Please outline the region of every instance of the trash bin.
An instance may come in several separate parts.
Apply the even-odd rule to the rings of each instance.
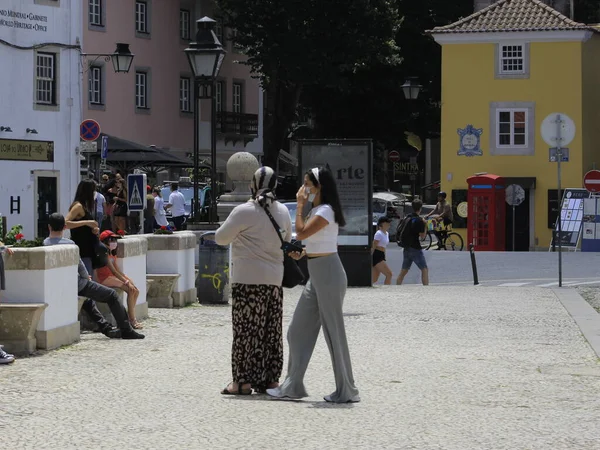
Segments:
[[[198,275],[196,281],[196,285],[199,302],[205,304],[227,304],[229,299],[229,247],[220,246],[214,241],[215,234],[214,230],[203,234],[200,238],[199,246]]]

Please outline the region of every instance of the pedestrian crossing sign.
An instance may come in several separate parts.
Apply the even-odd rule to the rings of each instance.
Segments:
[[[129,212],[136,211],[144,211],[146,202],[145,201],[146,174],[132,174],[127,176],[128,186],[128,208]]]

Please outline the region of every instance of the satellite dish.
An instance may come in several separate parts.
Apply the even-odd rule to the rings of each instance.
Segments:
[[[563,148],[570,144],[575,137],[576,129],[574,122],[570,117],[562,113],[552,113],[544,119],[541,125],[541,134],[544,141],[552,148],[560,147]]]

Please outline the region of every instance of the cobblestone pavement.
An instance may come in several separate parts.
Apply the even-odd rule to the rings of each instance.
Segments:
[[[218,391],[229,381],[230,311],[228,307],[190,307],[178,310],[151,310],[144,341],[111,341],[98,334],[86,334],[78,344],[35,357],[21,359],[11,366],[0,367],[0,449],[210,449],[214,448],[293,449],[391,448],[408,449],[600,449],[600,363],[551,289],[513,288],[391,286],[349,290],[346,305],[346,322],[357,383],[363,402],[352,405],[327,405],[321,398],[335,389],[329,357],[321,336],[305,381],[311,398],[293,402],[273,400],[257,395],[241,398],[221,396]],[[286,292],[284,320],[286,327],[301,290]]]

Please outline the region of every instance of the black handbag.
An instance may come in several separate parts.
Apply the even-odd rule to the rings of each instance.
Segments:
[[[281,249],[282,249],[284,258],[283,262],[284,268],[284,272],[282,286],[286,288],[292,288],[304,282],[305,278],[303,273],[296,261],[285,252],[287,242],[283,240],[281,233],[281,229],[266,206],[262,209],[264,209],[275,229],[280,239],[282,245]]]
[[[108,265],[108,257],[109,249],[97,238],[94,247],[94,255],[92,258],[92,269],[96,269],[104,267]]]

